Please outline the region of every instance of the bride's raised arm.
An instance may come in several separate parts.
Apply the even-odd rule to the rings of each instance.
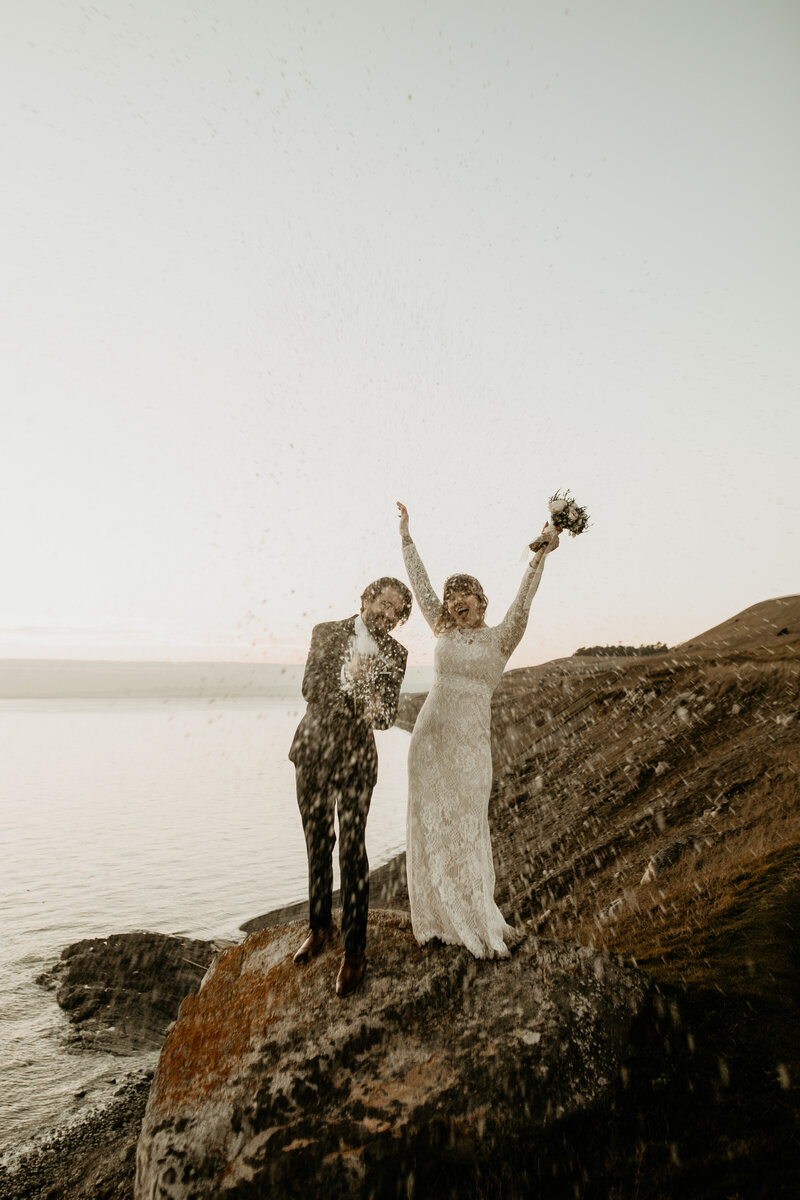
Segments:
[[[408,512],[404,505],[397,501],[400,514],[400,529],[404,561],[412,589],[425,619],[433,630],[441,609],[441,601],[436,594],[408,529]]]
[[[544,567],[544,562],[548,553],[557,548],[559,542],[557,533],[550,541],[548,545],[537,552],[527,568],[516,596],[503,620],[497,627],[501,635],[501,648],[508,658],[521,640],[526,630],[532,601],[538,589]]]

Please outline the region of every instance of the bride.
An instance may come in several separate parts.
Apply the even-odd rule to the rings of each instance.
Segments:
[[[410,743],[408,763],[409,787],[406,864],[413,933],[420,944],[434,938],[450,944],[463,944],[478,958],[506,956],[520,934],[506,922],[494,901],[495,876],[488,820],[488,806],[492,780],[490,731],[491,699],[508,659],[525,632],[531,603],[539,585],[546,555],[558,546],[557,532],[533,557],[514,601],[500,625],[486,626],[484,618],[488,601],[479,582],[469,575],[452,575],[445,581],[442,601],[434,591],[408,529],[408,510],[398,501],[404,561],[419,607],[437,639],[433,686],[418,715]]]

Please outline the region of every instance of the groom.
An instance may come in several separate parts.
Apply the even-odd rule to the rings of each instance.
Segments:
[[[322,950],[332,934],[332,853],[335,840],[334,811],[338,808],[340,847],[343,955],[335,990],[341,998],[354,990],[364,977],[369,885],[369,867],[365,844],[365,826],[377,774],[377,755],[373,729],[387,729],[394,723],[408,651],[388,634],[409,617],[412,601],[410,590],[395,578],[383,577],[370,584],[362,593],[360,614],[343,621],[315,625],[301,689],[308,708],[294,736],[288,756],[296,768],[296,790],[306,841],[309,870],[310,932],[293,958],[297,964],[307,963]]]

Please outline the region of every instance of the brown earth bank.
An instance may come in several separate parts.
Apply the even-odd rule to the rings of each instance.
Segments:
[[[320,1015],[306,1042],[286,1031],[285,1108],[275,1110],[275,1076],[260,1075],[260,1094],[276,1125],[289,1130],[294,1112],[301,1144],[339,1132],[342,1172],[319,1168],[332,1195],[438,1196],[757,1197],[795,1195],[800,1166],[798,1117],[799,1045],[800,808],[797,777],[800,754],[800,596],[761,603],[672,651],[640,659],[568,659],[507,674],[494,698],[493,717],[494,784],[490,808],[500,905],[529,935],[511,962],[478,964],[479,994],[489,996],[497,979],[506,979],[526,1020],[513,1027],[535,1036],[533,1000],[550,1001],[538,963],[559,962],[564,997],[581,974],[568,955],[584,953],[615,971],[635,971],[637,1003],[615,1053],[618,1072],[551,1122],[537,1105],[538,1042],[510,1039],[501,1020],[485,1029],[504,1073],[515,1080],[508,1102],[494,1074],[480,1092],[480,1038],[460,1056],[452,1050],[464,994],[474,993],[463,950],[439,947],[419,958],[401,915],[372,915],[369,984],[343,1005],[331,995],[334,965],[304,979],[288,970],[277,1017],[302,1029],[308,1002]],[[390,1064],[412,1046],[432,1056],[417,1063],[416,1086],[433,1088],[430,1105],[372,1116],[368,1099],[345,1101],[362,1060],[382,1040],[366,1015],[366,1033],[339,1037],[344,1073],[333,1090],[339,1116],[325,1127],[331,1097],[314,1107],[313,1088],[324,1098],[321,1078],[307,1079],[310,1044],[376,994],[388,1004],[383,1023],[393,1029],[385,1057],[356,1077],[398,1086]],[[62,1189],[48,1192],[32,1176],[0,1177],[0,1196],[132,1196],[133,1168],[129,1147],[140,1117],[131,1115],[119,1169],[101,1182],[75,1167],[90,1158],[86,1141],[62,1155]],[[274,1160],[277,1187],[248,1180],[245,1160],[239,1161],[225,1196],[294,1195],[278,1178],[288,1156],[314,1177],[320,1149],[278,1138],[268,1153],[250,1149],[250,1159]],[[261,918],[247,943],[255,961],[286,939],[286,954],[301,932]],[[384,994],[407,976],[416,978],[423,997],[397,1024]],[[213,996],[213,973],[173,1030],[171,1037]],[[447,1059],[461,1107],[441,1088],[435,1054]],[[394,909],[404,907],[400,863],[386,871]],[[406,697],[401,717],[410,726],[423,698]],[[596,996],[597,1013],[616,996],[612,986]],[[468,1097],[484,1097],[486,1123]],[[295,1096],[292,1081],[305,1079],[310,1091]],[[281,969],[267,964],[258,986]],[[536,1119],[517,1120],[526,1103]],[[377,1150],[365,1135],[373,1119]],[[393,1124],[401,1128],[392,1158]]]

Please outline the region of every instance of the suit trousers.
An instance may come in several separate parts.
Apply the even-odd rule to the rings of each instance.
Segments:
[[[365,829],[374,784],[365,785],[364,778],[349,762],[332,763],[323,761],[315,764],[296,764],[296,786],[298,803],[302,819],[308,857],[310,926],[312,930],[324,930],[331,924],[332,904],[332,854],[335,842],[334,814],[338,809],[343,946],[347,957],[358,957],[365,951],[369,897],[369,866],[365,842]]]

